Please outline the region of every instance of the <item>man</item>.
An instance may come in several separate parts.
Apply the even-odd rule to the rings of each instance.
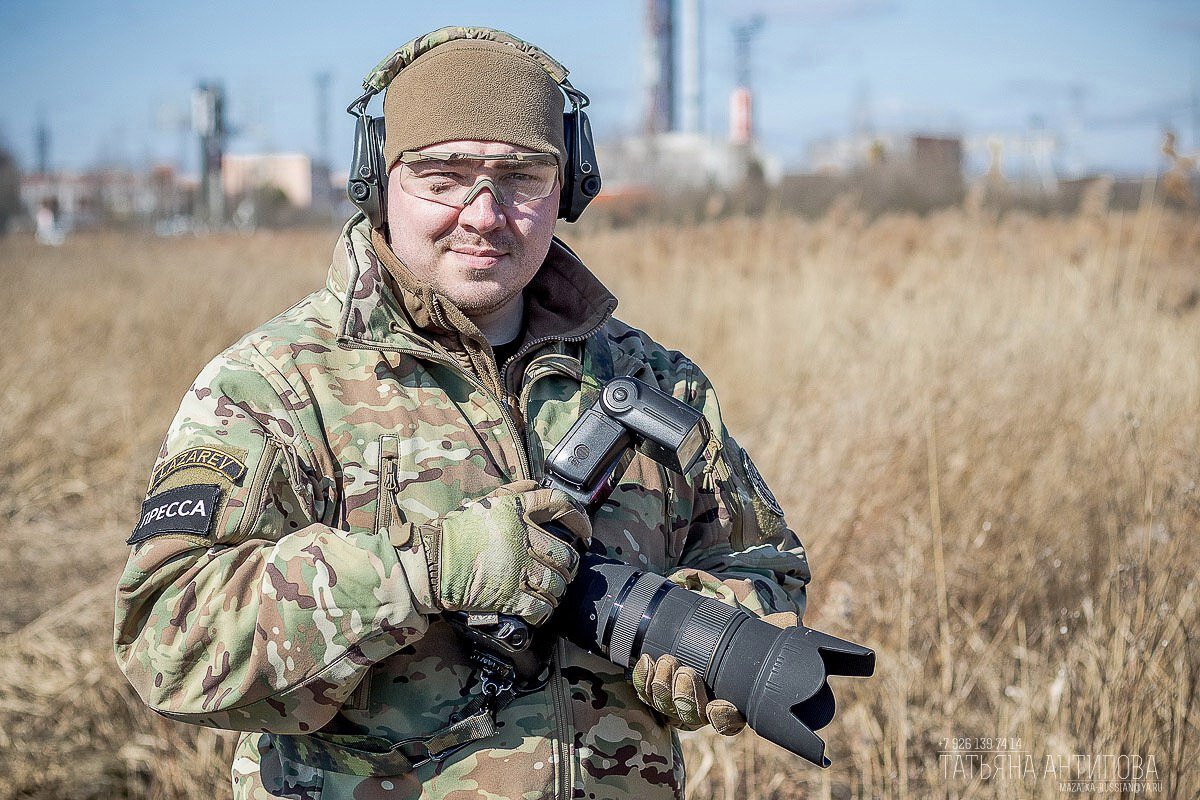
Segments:
[[[667,657],[639,661],[631,678],[609,661],[554,638],[544,675],[501,703],[480,690],[480,668],[469,645],[442,612],[519,615],[536,626],[547,620],[577,568],[576,549],[544,530],[555,521],[581,543],[597,539],[611,555],[788,626],[802,613],[808,569],[802,549],[752,464],[722,424],[713,388],[693,362],[612,317],[616,300],[552,233],[571,159],[564,138],[562,81],[543,53],[504,33],[483,29],[445,29],[412,42],[384,97],[386,213],[376,229],[361,215],[349,221],[336,247],[327,285],[232,346],[204,369],[187,393],[158,455],[117,598],[116,651],[121,668],[151,708],[182,721],[243,731],[233,766],[235,797],[679,797],[683,791],[683,763],[674,729],[712,725],[735,734],[745,722],[729,703],[711,698],[694,671]],[[703,411],[714,431],[701,466],[681,477],[638,455],[592,520],[559,491],[539,488],[543,460],[608,378],[637,376]]]

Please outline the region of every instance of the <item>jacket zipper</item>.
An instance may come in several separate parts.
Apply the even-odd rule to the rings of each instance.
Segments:
[[[501,383],[507,388],[508,382],[508,370],[513,363],[537,346],[541,344],[553,341],[560,341],[566,343],[575,343],[584,341],[596,332],[611,316],[614,309],[610,306],[596,325],[583,334],[566,337],[547,336],[536,339],[524,345],[514,354],[508,358],[500,369]]]
[[[377,502],[375,527],[377,533],[384,529],[388,529],[388,536],[392,534],[391,525],[401,517],[396,495],[399,488],[398,457],[398,435],[388,434],[380,437],[380,459],[379,468],[380,490]]]
[[[569,709],[563,686],[565,679],[562,673],[561,664],[565,648],[563,639],[559,638],[553,648],[551,660],[552,671],[551,690],[552,703],[554,708],[558,742],[555,796],[561,800],[571,800],[573,791],[574,757],[573,727],[570,722]]]

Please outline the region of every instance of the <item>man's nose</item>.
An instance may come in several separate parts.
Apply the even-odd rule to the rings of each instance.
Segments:
[[[494,193],[494,189],[486,184],[478,188],[472,199],[465,205],[460,213],[460,222],[464,225],[479,231],[489,231],[502,227],[506,221],[503,209]]]

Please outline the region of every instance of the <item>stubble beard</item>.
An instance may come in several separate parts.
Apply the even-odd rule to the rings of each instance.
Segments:
[[[456,230],[434,244],[438,259],[454,259],[451,249],[457,247],[484,248],[502,251],[506,254],[502,263],[490,267],[474,269],[457,262],[450,273],[451,281],[438,269],[431,277],[431,282],[435,289],[446,296],[467,316],[479,316],[488,314],[502,307],[522,291],[536,270],[529,271],[524,263],[525,251],[514,238],[503,234],[491,237],[466,234]]]

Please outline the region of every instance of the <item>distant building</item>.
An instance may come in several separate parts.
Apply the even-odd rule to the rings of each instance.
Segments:
[[[183,213],[195,192],[195,182],[181,179],[170,166],[156,166],[147,172],[124,169],[104,169],[87,172],[66,172],[35,173],[22,176],[20,190],[22,204],[30,218],[34,218],[40,209],[48,208],[52,210],[59,225],[66,229],[88,228],[103,224],[119,224],[160,219]]]
[[[597,158],[601,166],[605,193],[648,188],[659,191],[700,190],[726,190],[739,186],[752,176],[773,185],[780,179],[781,169],[777,160],[751,146],[743,146],[698,134],[677,132],[653,136],[634,137],[598,146]]]
[[[314,186],[319,186],[322,176],[328,184],[328,177],[318,175],[309,156],[297,153],[243,155],[225,154],[222,161],[222,184],[225,195],[230,198],[241,197],[255,190],[270,187],[278,188],[294,207],[304,209],[311,208],[314,198]]]
[[[808,159],[813,170],[806,175],[791,176],[783,190],[784,195],[804,200],[800,205],[790,201],[788,205],[807,208],[816,207],[806,195],[819,196],[824,204],[839,192],[849,191],[858,196],[860,205],[873,212],[887,208],[901,208],[921,212],[960,202],[965,190],[963,171],[964,143],[958,136],[919,135],[888,133],[859,134],[816,141],[809,146]]]
[[[833,137],[815,140],[808,145],[807,156],[810,171],[818,173],[847,174],[883,160],[889,160],[896,156],[906,154],[909,146],[909,136],[892,133],[867,134],[858,133],[849,136]]]

